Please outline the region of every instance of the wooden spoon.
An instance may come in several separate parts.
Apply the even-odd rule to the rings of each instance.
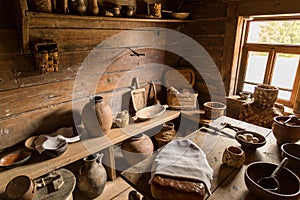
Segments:
[[[279,166],[275,169],[271,175],[272,176],[266,177],[264,177],[258,180],[258,184],[264,188],[271,191],[277,191],[279,187],[279,183],[276,177],[282,170],[286,165],[288,163],[288,159],[286,156],[281,162]]]

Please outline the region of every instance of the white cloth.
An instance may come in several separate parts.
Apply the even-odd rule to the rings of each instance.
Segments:
[[[202,149],[198,147],[195,143],[190,140],[186,139],[177,139],[170,142],[161,149],[158,153],[153,163],[152,168],[151,178],[149,182],[151,184],[154,175],[164,175],[176,178],[186,178],[198,181],[202,181],[205,185],[208,192],[210,195],[211,182],[213,175],[213,170],[210,166]]]

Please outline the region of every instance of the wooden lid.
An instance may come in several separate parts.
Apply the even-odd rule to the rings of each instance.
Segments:
[[[195,73],[192,69],[188,68],[173,68],[175,69],[168,70],[165,74],[164,79],[166,86],[170,87],[179,88],[184,88],[193,87],[195,83]]]

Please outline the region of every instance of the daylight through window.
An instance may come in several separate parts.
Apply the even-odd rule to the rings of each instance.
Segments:
[[[244,36],[242,46],[238,84],[237,91],[244,91],[253,92],[256,85],[263,83],[275,86],[279,88],[278,102],[291,106],[294,102],[299,82],[300,71],[299,67],[300,49],[300,18],[296,19],[270,18],[256,17],[244,20]]]

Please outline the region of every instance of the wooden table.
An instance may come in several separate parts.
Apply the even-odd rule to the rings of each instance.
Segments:
[[[222,155],[225,148],[229,146],[241,146],[235,139],[222,135],[213,135],[209,133],[201,131],[201,129],[190,134],[185,137],[192,140],[201,147],[206,154],[208,161],[214,172],[211,190],[213,195],[205,197],[210,200],[217,199],[215,200],[224,199],[248,199],[246,200],[254,199],[248,191],[244,181],[244,173],[247,165],[255,161],[264,161],[279,164],[281,159],[280,152],[275,139],[270,129],[260,127],[227,117],[224,116],[217,119],[219,121],[228,122],[233,125],[252,131],[258,132],[266,137],[267,141],[266,145],[258,149],[254,152],[246,152],[246,160],[243,166],[239,169],[232,168],[222,163]],[[148,182],[150,178],[150,171],[152,164],[152,162],[155,156],[153,156],[143,161],[121,173],[121,177],[139,192],[147,199],[153,199]],[[223,130],[234,137],[235,132],[232,130],[226,129]]]

